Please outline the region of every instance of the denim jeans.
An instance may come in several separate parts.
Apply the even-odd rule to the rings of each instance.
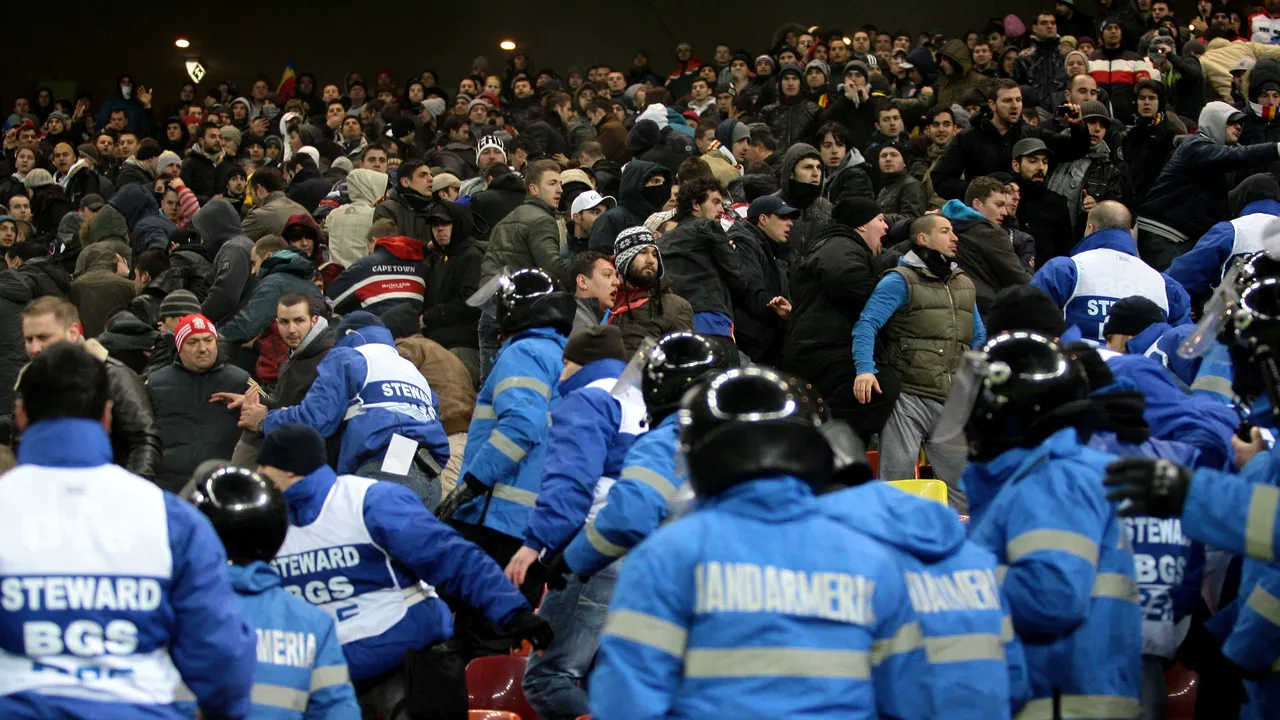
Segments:
[[[381,472],[382,459],[363,464],[354,475],[366,478],[397,483],[408,488],[421,498],[432,513],[442,500],[441,481],[439,477],[429,477],[415,464],[411,464],[407,476]]]
[[[572,720],[589,712],[586,689],[580,686],[591,669],[621,561],[616,561],[583,583],[576,575],[569,576],[566,589],[548,592],[537,614],[550,624],[555,634],[555,641],[543,655],[530,654],[523,684],[524,692],[531,705],[544,720]]]
[[[481,315],[478,325],[478,337],[480,370],[478,386],[482,386],[485,380],[493,368],[498,352],[502,346],[499,337],[499,326],[496,317],[485,312]]]

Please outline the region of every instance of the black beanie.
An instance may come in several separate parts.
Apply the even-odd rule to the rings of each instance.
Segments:
[[[627,356],[620,329],[613,325],[594,325],[572,332],[562,354],[565,360],[584,366],[597,360],[607,359],[626,360]]]
[[[1153,324],[1164,322],[1166,317],[1164,312],[1156,303],[1145,297],[1139,296],[1130,296],[1119,301],[1112,305],[1103,332],[1104,337],[1108,335],[1123,335],[1136,336]]]
[[[883,212],[875,201],[858,197],[838,202],[831,212],[832,218],[841,224],[854,228],[864,227]]]
[[[310,474],[327,463],[327,452],[324,439],[313,427],[300,423],[287,423],[267,434],[263,440],[258,456],[258,465],[272,467],[301,476]]]
[[[1006,332],[1026,331],[1039,333],[1051,338],[1059,338],[1067,330],[1062,310],[1044,289],[1029,284],[1018,284],[1006,288],[997,293],[990,307],[986,322],[987,338]]]

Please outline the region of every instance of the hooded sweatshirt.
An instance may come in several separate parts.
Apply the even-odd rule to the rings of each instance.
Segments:
[[[388,178],[386,174],[358,167],[349,174],[347,184],[350,202],[335,209],[326,216],[324,226],[329,235],[330,256],[333,261],[350,268],[367,255],[367,236],[374,219],[374,204],[386,194]]]
[[[251,340],[270,327],[274,320],[277,301],[284,295],[290,293],[300,293],[320,297],[319,291],[311,280],[315,269],[310,260],[292,249],[276,251],[262,262],[254,289],[246,305],[230,320],[219,327],[220,338],[231,342],[240,343]]]
[[[193,226],[207,247],[214,248],[213,275],[209,292],[201,306],[201,313],[216,324],[225,321],[247,303],[253,288],[251,252],[253,244],[243,232],[239,215],[229,201],[220,198],[211,200],[193,218]]]
[[[795,168],[804,158],[815,158],[821,165],[821,157],[816,148],[804,143],[797,143],[789,148],[784,155],[780,173],[781,189],[776,193],[790,206],[801,210],[801,216],[793,226],[787,243],[793,248],[798,248],[801,256],[806,252],[810,243],[831,221],[832,202],[823,197],[821,184],[802,183],[792,178]],[[851,175],[848,181],[858,183]]]
[[[425,293],[426,266],[422,244],[414,238],[400,236],[382,238],[376,241],[373,253],[349,266],[325,291],[336,312],[344,314],[357,310],[364,310],[375,315],[381,315],[392,308],[407,302],[414,304],[420,313]]]
[[[823,513],[897,551],[906,577],[910,596],[934,671],[934,707],[949,707],[948,717],[980,719],[1007,717],[1030,695],[1022,646],[1014,634],[1004,629],[1009,620],[1009,608],[1003,605],[998,587],[996,556],[966,538],[965,527],[952,510],[942,504],[901,491],[887,483],[874,482],[820,497]],[[954,593],[955,587],[969,590]]]
[[[157,249],[164,250],[168,248],[168,234],[178,227],[160,213],[159,206],[151,190],[140,185],[133,184],[124,186],[114,195],[109,204],[118,210],[126,220],[132,241],[133,258],[148,250]]]
[[[589,250],[609,255],[614,255],[614,241],[621,230],[641,225],[649,215],[660,210],[669,197],[673,173],[657,163],[634,159],[626,165],[623,171],[617,205],[607,211],[594,223],[589,240]],[[646,183],[656,175],[664,176],[665,184],[656,188],[646,187]]]

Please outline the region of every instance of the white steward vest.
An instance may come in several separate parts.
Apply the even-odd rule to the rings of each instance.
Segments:
[[[1238,256],[1250,256],[1263,250],[1263,239],[1269,226],[1277,221],[1276,217],[1266,213],[1255,213],[1231,220],[1234,236],[1231,253],[1221,270],[1220,277],[1224,276],[1231,267]]]
[[[1100,342],[1104,340],[1103,331],[1112,305],[1122,299],[1136,295],[1148,298],[1164,310],[1167,318],[1169,311],[1167,289],[1163,276],[1138,258],[1119,251],[1105,248],[1099,248],[1071,256],[1077,271],[1075,288],[1064,309],[1064,317],[1068,326],[1078,326],[1085,339]]]
[[[425,379],[414,365],[400,356],[394,347],[381,344],[368,344],[355,348],[366,359],[367,371],[364,385],[348,407],[343,420],[350,420],[372,409],[383,409],[405,415],[419,422],[430,422],[438,419],[432,403],[432,391]]]
[[[0,484],[0,508],[7,510],[0,534],[0,695],[34,692],[84,700],[133,704],[171,704],[181,678],[168,653],[173,618],[169,595],[173,569],[164,494],[157,486],[113,464],[89,468],[59,468],[24,465],[7,472]]]
[[[629,387],[620,397],[615,396],[621,407],[621,418],[618,429],[619,433],[629,435],[632,442],[647,429],[646,420],[647,410],[641,389],[637,387]],[[594,492],[592,505],[587,517],[587,522],[593,522],[599,510],[606,504],[609,490],[616,481],[614,477],[602,476],[597,483]],[[587,385],[588,388],[597,388],[610,393],[618,382],[616,378],[603,378]],[[626,442],[624,447],[616,449],[624,455],[631,444]]]
[[[390,556],[372,540],[363,518],[363,505],[366,492],[375,480],[345,475],[337,478],[316,520],[305,527],[290,526],[284,543],[271,565],[281,576],[286,590],[325,611],[334,618],[340,642],[344,644],[380,635],[403,619],[409,607],[436,595],[430,586],[420,582],[402,583],[393,570]]]

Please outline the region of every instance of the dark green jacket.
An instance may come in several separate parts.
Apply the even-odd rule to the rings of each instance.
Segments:
[[[885,361],[900,375],[902,392],[945,402],[950,392],[952,376],[963,355],[971,346],[974,330],[973,310],[975,306],[976,294],[973,282],[962,270],[955,267],[944,282],[927,269],[911,264],[903,264],[891,271],[901,274],[907,285],[908,299],[906,307],[895,314],[884,327]]]
[[[529,196],[521,205],[493,227],[481,267],[480,286],[505,271],[512,271],[522,268],[541,268],[563,283],[567,283],[568,267],[560,252],[560,228],[553,210],[543,199]]]

